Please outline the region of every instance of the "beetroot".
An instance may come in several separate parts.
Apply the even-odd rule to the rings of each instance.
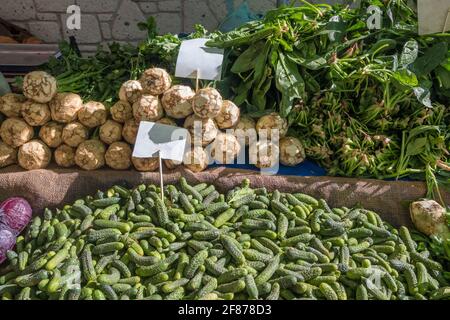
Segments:
[[[6,261],[6,255],[7,251],[13,249],[14,245],[15,245],[16,239],[15,235],[10,231],[6,229],[0,229],[0,265],[5,259]]]
[[[13,231],[16,235],[23,231],[30,221],[32,217],[32,210],[30,204],[26,200],[22,198],[17,197],[15,198],[11,198],[6,200],[0,204],[0,223],[6,226]]]

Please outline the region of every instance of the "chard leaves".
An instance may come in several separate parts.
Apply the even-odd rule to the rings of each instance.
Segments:
[[[281,99],[280,106],[281,116],[286,117],[292,109],[294,100],[297,99],[303,99],[305,95],[305,84],[296,64],[291,60],[286,58],[286,56],[281,52],[279,52],[279,58],[276,67],[276,87],[280,92],[282,97]]]
[[[246,72],[251,70],[255,68],[255,65],[257,61],[257,58],[260,54],[262,49],[263,49],[264,44],[263,42],[259,42],[251,46],[239,56],[233,65],[231,69],[231,72],[236,73],[236,74]]]
[[[425,51],[424,55],[420,57],[415,61],[411,67],[413,72],[419,77],[423,76],[427,76],[435,69],[446,59],[448,52],[448,44],[445,42],[439,42],[434,45]]]
[[[407,69],[401,69],[396,71],[393,75],[394,79],[398,81],[399,83],[408,87],[416,87],[419,83],[417,78],[416,75]]]

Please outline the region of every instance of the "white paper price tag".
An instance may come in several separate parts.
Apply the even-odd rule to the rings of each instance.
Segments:
[[[138,133],[133,153],[133,157],[139,158],[160,157],[167,160],[182,161],[183,159],[189,137],[189,133],[188,130],[182,128],[171,126],[150,122],[142,121],[140,124]]]
[[[224,50],[222,49],[208,47],[204,44],[210,39],[196,39],[183,41],[181,45],[177,61],[175,75],[175,77],[210,80],[221,80],[222,67],[224,56]]]
[[[417,6],[418,8],[419,30],[419,35],[438,33],[444,32],[450,30],[450,0],[418,0]]]

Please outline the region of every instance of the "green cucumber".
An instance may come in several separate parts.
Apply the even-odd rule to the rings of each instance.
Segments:
[[[69,250],[65,247],[59,251],[58,252],[58,253],[49,260],[45,266],[46,270],[51,271],[54,269],[67,258],[69,257]]]
[[[201,300],[202,299],[208,294],[212,293],[218,286],[218,282],[217,279],[213,278],[211,278],[201,289],[200,288],[196,294],[197,298]]]
[[[234,239],[230,237],[225,235],[221,235],[221,240],[222,244],[227,251],[232,257],[235,262],[239,265],[240,265],[244,264],[246,260],[238,242]]]
[[[214,222],[214,226],[218,228],[222,227],[225,224],[232,219],[236,212],[236,210],[231,208],[230,208],[221,213],[215,220]]]
[[[258,299],[259,297],[259,293],[258,288],[255,281],[254,277],[251,275],[246,275],[244,279],[245,283],[245,287],[248,295],[250,299]]]
[[[238,293],[244,290],[246,286],[245,281],[243,280],[237,280],[235,281],[222,284],[217,287],[217,291],[223,293]]]
[[[98,255],[104,255],[110,253],[114,253],[112,252],[118,251],[124,248],[124,244],[121,242],[109,242],[111,243],[100,244],[93,247],[92,252],[93,254]]]
[[[228,271],[224,273],[218,277],[218,283],[221,284],[232,282],[240,279],[244,277],[248,274],[248,270],[244,268],[237,268]]]
[[[205,261],[208,256],[208,250],[205,249],[198,252],[194,255],[189,263],[186,267],[184,271],[184,274],[186,278],[191,279],[194,277],[196,272],[200,266],[204,264]]]
[[[266,263],[273,259],[273,255],[271,254],[266,254],[261,252],[254,249],[245,249],[244,251],[243,249],[244,258],[245,256],[246,260],[256,261],[260,261]]]
[[[427,258],[423,256],[419,253],[415,251],[413,251],[410,253],[412,260],[423,263],[426,267],[432,270],[438,271],[442,271],[443,269],[442,265],[441,264],[437,262]]]
[[[225,211],[229,209],[230,209],[230,205],[228,203],[224,202],[217,202],[219,203],[214,203],[208,206],[203,212],[204,215],[206,216],[210,216],[218,214],[220,214]]]
[[[319,285],[319,289],[321,293],[322,293],[326,300],[339,300],[338,297],[338,296],[331,286],[328,284],[324,282]]]
[[[278,283],[274,283],[271,288],[271,290],[269,294],[266,298],[266,300],[279,300],[280,295],[280,291],[281,289],[279,284]]]
[[[256,285],[260,285],[265,282],[269,281],[275,272],[278,268],[280,263],[280,259],[281,255],[279,254],[278,254],[268,263],[266,267],[255,279],[255,281]]]
[[[49,275],[48,271],[44,270],[41,270],[34,273],[19,276],[15,279],[15,283],[21,287],[32,287],[38,285],[38,283],[42,280],[46,279],[50,276]]]
[[[92,229],[88,231],[87,237],[87,241],[92,243],[97,241],[103,238],[106,238],[118,235],[122,234],[121,233],[118,229],[110,228],[106,228],[108,229],[94,230]]]
[[[108,274],[102,274],[97,277],[97,281],[102,284],[111,285],[117,284],[121,277],[120,272],[119,270],[113,267],[110,268],[110,273]]]
[[[131,231],[131,227],[128,223],[112,221],[110,220],[98,219],[93,222],[94,227],[101,229],[115,229],[119,230],[123,234],[127,233]]]
[[[185,294],[185,291],[183,287],[180,287],[178,288],[169,294],[165,297],[165,300],[182,300]]]
[[[174,281],[166,283],[161,287],[162,292],[166,294],[168,294],[172,292],[181,287],[184,287],[190,280],[186,278],[181,278],[181,279]]]

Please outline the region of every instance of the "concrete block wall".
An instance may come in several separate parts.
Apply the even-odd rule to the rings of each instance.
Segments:
[[[155,16],[160,33],[171,33],[190,32],[197,23],[204,25],[208,30],[214,30],[233,8],[237,8],[245,0],[1,0],[0,17],[27,29],[33,34],[47,43],[57,43],[71,35],[75,35],[82,51],[88,52],[96,50],[97,45],[112,41],[120,41],[136,43],[145,38],[146,33],[138,29],[137,23],[145,21],[148,16]],[[67,7],[74,4],[78,5],[81,9],[81,30],[73,31],[66,29]],[[247,0],[251,10],[255,13],[262,13],[275,7],[277,0]],[[334,2],[329,0],[321,0],[315,2]]]

